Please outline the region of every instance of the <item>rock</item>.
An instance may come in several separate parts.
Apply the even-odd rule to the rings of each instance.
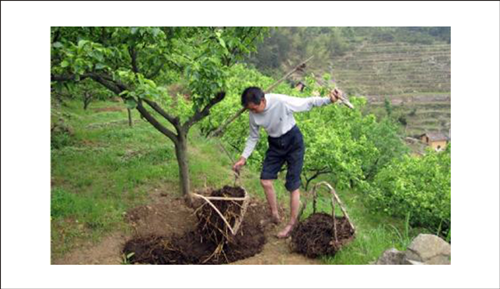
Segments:
[[[421,234],[416,237],[408,247],[404,257],[404,263],[409,264],[413,262],[420,262],[424,264],[451,264],[450,258],[451,256],[451,245],[446,242],[442,239],[434,235],[428,234]]]
[[[404,259],[403,262],[403,264],[408,265],[425,265],[424,263],[412,260]]]
[[[444,264],[448,265],[451,264],[451,245],[446,242],[437,236],[428,234],[419,234],[408,247],[406,251],[399,251],[394,248],[384,251],[377,261],[370,264],[383,265],[427,265]]]
[[[403,259],[405,255],[405,252],[399,251],[395,248],[391,248],[391,249],[384,251],[375,264],[380,265],[398,265],[403,263]]]
[[[451,260],[449,255],[439,255],[426,260],[424,264],[429,265],[449,265],[451,264]]]

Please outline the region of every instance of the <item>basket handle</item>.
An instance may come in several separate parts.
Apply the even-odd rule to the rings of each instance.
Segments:
[[[312,189],[313,201],[313,213],[317,212],[316,211],[316,201],[317,195],[316,191],[317,187],[323,185],[327,187],[332,195],[331,201],[332,205],[332,215],[334,223],[334,227],[336,225],[335,222],[335,203],[338,203],[343,214],[346,218],[353,232],[355,232],[355,228],[349,217],[346,210],[344,206],[333,187],[327,182],[323,181],[314,185]]]
[[[245,195],[243,198],[219,197],[206,197],[199,194],[193,193],[193,196],[202,199],[213,208],[215,212],[219,215],[227,227],[230,231],[232,235],[236,235],[246,213],[249,202],[249,195],[245,190]],[[227,220],[214,204],[210,201],[213,200],[236,201],[243,201],[241,210],[239,218],[235,222],[234,226],[232,227]]]

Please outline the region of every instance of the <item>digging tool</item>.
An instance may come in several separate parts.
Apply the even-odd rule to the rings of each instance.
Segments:
[[[268,93],[270,92],[277,86],[295,72],[298,71],[302,70],[306,67],[306,63],[310,61],[314,56],[312,56],[307,59],[295,67],[284,76],[280,79],[264,90],[264,93]],[[222,135],[226,127],[242,114],[244,112],[248,109],[244,107],[239,110],[236,114],[231,117],[224,123],[218,128],[209,135],[211,137],[217,137]]]
[[[350,102],[348,99],[347,94],[344,92],[341,93],[343,94],[338,94],[339,90],[334,85],[333,90],[330,91],[330,96],[333,92],[337,92],[337,93],[339,97],[338,100],[339,98],[340,103],[345,105],[351,109],[354,109],[354,107]]]
[[[343,92],[342,93],[340,96],[339,94],[341,103],[345,105],[351,109],[354,109],[354,107],[350,102],[347,97],[347,94]],[[337,90],[336,88],[335,90]]]

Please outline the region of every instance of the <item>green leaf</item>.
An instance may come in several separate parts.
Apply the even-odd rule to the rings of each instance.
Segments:
[[[227,49],[226,44],[224,40],[225,39],[219,38],[219,42],[223,48],[224,47],[226,49]]]
[[[65,67],[69,66],[69,65],[68,61],[65,60],[61,62],[61,67],[65,68]]]
[[[127,94],[130,92],[127,90],[122,91],[119,95],[120,96],[122,96]]]
[[[78,43],[78,48],[81,48],[86,44],[90,42],[87,40],[80,40]]]
[[[135,109],[137,106],[137,102],[133,99],[127,99],[126,102],[125,102],[128,109]]]
[[[158,28],[153,28],[152,32],[154,37],[155,37],[159,34],[161,30]]]
[[[105,68],[105,65],[100,63],[99,63],[98,64],[97,63],[95,67],[97,71],[98,70]]]
[[[56,42],[51,45],[55,48],[60,48],[64,46],[60,43],[60,42]]]

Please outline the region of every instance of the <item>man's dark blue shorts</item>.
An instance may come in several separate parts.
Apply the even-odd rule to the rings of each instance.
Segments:
[[[266,154],[261,174],[260,179],[277,179],[278,172],[280,171],[284,163],[287,162],[287,173],[285,186],[287,190],[291,192],[299,188],[301,184],[300,176],[302,172],[305,148],[303,140],[303,136],[300,130],[296,125],[291,130],[278,138],[268,137],[269,147]]]

